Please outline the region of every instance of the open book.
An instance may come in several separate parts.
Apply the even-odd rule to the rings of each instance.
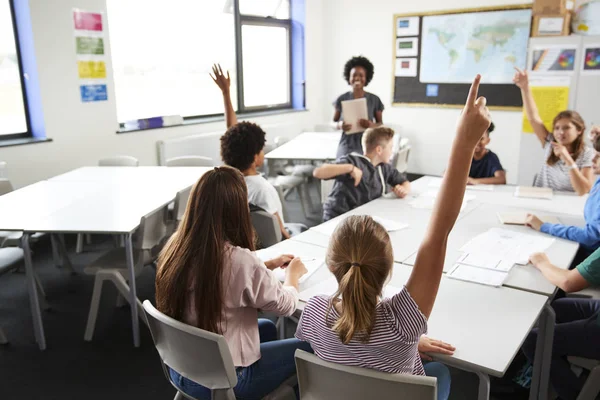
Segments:
[[[502,224],[511,225],[525,225],[526,223],[527,213],[523,212],[506,212],[502,213],[497,213],[499,219]],[[542,222],[546,223],[559,224],[560,222],[558,218],[554,216],[545,215],[537,216]]]
[[[553,192],[551,188],[529,187],[520,186],[516,188],[515,195],[517,197],[527,198],[546,199],[551,200],[553,197]]]

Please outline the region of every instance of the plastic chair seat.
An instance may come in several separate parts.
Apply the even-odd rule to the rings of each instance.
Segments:
[[[280,187],[285,190],[294,188],[299,186],[305,183],[305,181],[303,177],[287,175],[281,175],[274,178],[270,178],[269,181],[272,185],[276,187]]]
[[[0,249],[0,275],[14,269],[15,265],[19,262],[24,259],[24,252],[21,248],[13,247]]]

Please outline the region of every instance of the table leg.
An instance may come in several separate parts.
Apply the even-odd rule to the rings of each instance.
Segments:
[[[125,243],[125,247],[126,255],[129,277],[128,276],[130,291],[130,303],[132,323],[133,341],[135,347],[139,347],[140,343],[139,320],[137,302],[137,298],[135,270],[133,252],[133,233],[126,234]]]
[[[555,313],[550,304],[546,304],[539,319],[538,328],[538,333],[536,345],[532,379],[529,400],[538,399],[546,400],[548,397],[548,393],[550,369],[552,354],[552,349],[554,333],[555,319]]]
[[[60,267],[62,266],[62,261],[60,257],[60,253],[59,252],[57,239],[55,234],[50,234],[52,250],[53,259],[55,266]]]
[[[40,350],[46,350],[46,344],[38,294],[33,268],[30,246],[29,245],[29,233],[24,233],[21,239],[21,245],[24,252],[24,256],[26,276],[27,285],[34,328],[34,334]]]
[[[482,372],[476,372],[477,377],[478,375],[479,381],[478,396],[478,400],[489,400],[490,396],[490,380],[488,374],[486,374]]]
[[[71,272],[71,274],[75,274],[75,271],[70,261],[66,247],[64,235],[62,234],[58,234],[57,237],[58,250],[60,254],[62,259],[62,264],[60,264]]]

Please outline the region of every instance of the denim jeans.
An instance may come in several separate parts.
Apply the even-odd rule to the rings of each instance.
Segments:
[[[552,353],[550,373],[550,382],[561,399],[568,400],[575,399],[582,388],[583,384],[573,372],[566,357],[573,356],[595,359],[600,359],[600,325],[597,320],[600,309],[600,300],[573,298],[563,298],[553,302],[552,306],[556,314],[556,324],[554,330],[554,339],[552,347]],[[529,361],[533,363],[538,333],[538,329],[533,329],[524,342],[522,349]]]
[[[308,343],[293,339],[277,340],[277,333],[275,324],[267,319],[258,319],[259,334],[261,343],[260,347],[261,357],[258,361],[247,367],[235,367],[238,381],[234,391],[237,399],[261,399],[276,389],[286,380],[296,373],[294,354],[297,348],[313,353],[312,349]],[[201,385],[182,376],[174,370],[170,369],[171,381],[181,390],[194,398],[210,400],[211,396],[210,390]],[[296,396],[299,393],[296,387]]]
[[[437,378],[437,400],[447,400],[449,396],[451,387],[451,377],[449,369],[443,364],[438,362],[427,362],[423,364],[426,376],[433,377]]]

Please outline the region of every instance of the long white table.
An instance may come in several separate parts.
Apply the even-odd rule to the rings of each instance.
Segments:
[[[126,236],[125,245],[129,274],[128,278],[131,291],[130,303],[135,305],[136,295],[132,237],[142,217],[168,204],[174,199],[177,192],[191,186],[210,168],[202,167],[174,168],[160,167],[85,167],[46,181],[42,181],[0,197],[0,230],[24,231],[21,243],[25,253],[25,263],[35,337],[42,351],[46,346],[43,324],[33,274],[33,267],[29,245],[29,236],[36,232],[44,232],[53,234],[78,233],[122,234]],[[133,337],[134,345],[139,347],[139,323],[137,307],[131,307]]]
[[[268,160],[295,160],[324,161],[335,160],[339,141],[341,136],[341,132],[304,132],[278,147],[264,156]]]

